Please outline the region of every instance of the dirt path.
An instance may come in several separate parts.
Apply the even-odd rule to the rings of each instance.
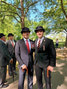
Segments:
[[[67,89],[67,61],[65,60],[57,60],[56,68],[55,68],[53,73],[52,74],[52,89]],[[15,80],[13,83],[12,77],[9,77],[9,75],[7,80],[9,84],[10,85],[6,88],[5,89],[18,89],[18,76],[19,75],[15,76]],[[33,89],[37,89],[36,78],[36,77],[34,74],[33,81]],[[27,89],[27,82],[25,78],[25,89]],[[43,85],[44,87],[44,89],[46,89],[45,86],[45,81]],[[1,88],[3,89],[5,88]]]

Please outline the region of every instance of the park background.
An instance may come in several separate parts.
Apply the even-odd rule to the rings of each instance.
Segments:
[[[39,26],[39,25],[44,27],[45,31],[45,36],[49,38],[53,39],[54,43],[58,37],[59,44],[59,48],[61,46],[67,46],[67,0],[0,0],[0,34],[1,32],[5,34],[7,38],[8,33],[13,33],[16,40],[18,40],[22,38],[21,34],[21,30],[24,26],[29,27],[29,28],[31,31],[30,38],[34,40],[37,38],[35,32],[36,27]]]
[[[45,31],[44,36],[49,37],[47,38],[53,39],[54,43],[55,44],[57,37],[59,42],[59,47],[60,48],[56,49],[57,55],[56,53],[57,58],[57,61],[56,68],[55,68],[53,73],[52,74],[53,78],[52,76],[52,89],[67,89],[67,47],[66,49],[67,45],[67,0],[0,0],[0,33],[4,33],[6,35],[7,41],[8,39],[8,33],[13,33],[16,41],[17,40],[18,40],[22,38],[21,33],[21,29],[24,27],[28,27],[30,30],[31,31],[30,35],[30,39],[31,39],[35,40],[37,37],[35,33],[35,30],[38,25],[39,27],[39,25],[44,27]],[[17,89],[18,85],[18,76],[19,75],[15,76],[14,83],[11,76],[10,78],[7,74],[7,80],[10,85],[7,89]],[[37,88],[35,73],[34,74],[34,85],[33,89]],[[18,72],[18,67],[17,69],[17,74]],[[27,88],[25,84],[25,88],[25,89]],[[44,86],[45,88],[45,84],[44,82]],[[27,83],[25,82],[26,85]]]

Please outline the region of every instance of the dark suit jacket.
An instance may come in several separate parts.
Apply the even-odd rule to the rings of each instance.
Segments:
[[[6,43],[8,49],[11,56],[12,57],[16,56],[15,55],[15,46],[13,47],[10,40],[9,39]],[[16,41],[14,39],[14,41],[16,45]]]
[[[16,42],[15,52],[16,58],[17,59],[19,63],[19,67],[20,66],[24,64],[28,67],[29,63],[32,67],[33,65],[33,52],[32,48],[29,54],[28,53],[27,49],[24,39],[22,39]],[[31,45],[33,43],[32,39],[31,41],[30,39]]]
[[[56,53],[53,42],[52,40],[44,37],[44,41],[43,39],[41,46],[40,44],[40,47],[38,51],[37,44],[37,40],[39,39],[36,39],[35,44],[35,64],[37,64],[41,67],[44,67],[42,68],[49,66],[47,65],[54,66],[56,65]]]
[[[6,45],[3,41],[0,40],[0,66],[6,66],[9,61],[10,61],[11,57],[9,53],[8,49]]]

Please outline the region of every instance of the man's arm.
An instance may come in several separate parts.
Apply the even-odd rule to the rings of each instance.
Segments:
[[[20,51],[19,42],[20,41],[16,42],[15,50],[15,54],[16,58],[17,59],[22,70],[22,71],[26,70],[28,74],[28,70],[27,67],[23,62],[20,57]]]
[[[51,39],[50,46],[50,66],[51,66],[55,67],[56,65],[56,52],[53,41]]]
[[[12,65],[13,62],[13,59],[11,57],[7,47],[6,44],[3,43],[2,46],[2,48],[4,56],[8,62],[9,61]]]
[[[23,64],[23,60],[22,62],[20,55],[20,50],[19,41],[16,42],[15,50],[15,54],[16,58],[18,61],[20,66],[24,65]]]
[[[47,68],[48,70],[53,71],[53,67],[57,66],[56,65],[56,53],[53,41],[51,39],[49,48],[50,52],[50,64]]]

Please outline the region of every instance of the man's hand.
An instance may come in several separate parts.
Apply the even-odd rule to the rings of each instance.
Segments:
[[[9,63],[13,64],[13,59],[11,59]]]
[[[23,65],[22,70],[22,71],[26,70],[28,74],[28,70],[26,65]]]
[[[54,69],[52,66],[48,66],[47,69],[48,70],[52,72],[53,72],[53,68]]]

